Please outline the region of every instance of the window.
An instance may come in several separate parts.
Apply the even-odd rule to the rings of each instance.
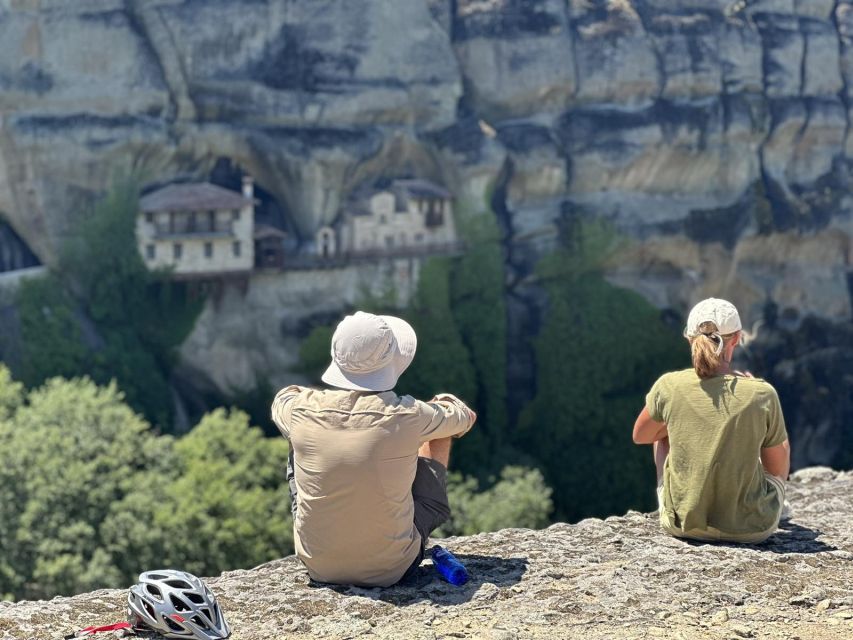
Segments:
[[[380,215],[379,223],[382,225],[388,224],[387,223],[387,216],[383,214],[384,215]]]
[[[232,245],[233,256],[236,257],[240,257],[241,255],[241,242],[239,241],[235,241]]]
[[[385,239],[385,244],[387,248],[393,248],[394,246],[394,237],[392,236],[386,236]]]
[[[415,242],[419,244],[423,243],[424,237],[423,233],[416,233],[414,237]]]
[[[211,242],[205,242],[204,245],[204,256],[209,259],[213,257],[213,243]]]
[[[239,221],[240,217],[240,210],[236,209],[232,211],[232,220],[235,221]]]
[[[180,260],[182,256],[182,243],[173,243],[173,256],[174,260]]]
[[[153,223],[153,213],[151,212],[146,212],[145,215],[145,219],[148,224]]]
[[[176,213],[172,210],[169,214],[169,233],[174,234],[176,230]]]
[[[156,248],[154,244],[147,244],[146,247],[146,257],[149,261],[155,259],[156,255]]]
[[[216,231],[216,213],[213,209],[208,212],[208,231]]]

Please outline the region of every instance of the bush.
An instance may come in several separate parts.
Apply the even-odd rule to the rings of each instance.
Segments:
[[[28,394],[0,367],[0,540],[0,593],[6,598],[41,598],[130,584],[142,570],[168,565],[209,576],[227,569],[252,566],[292,552],[292,528],[284,470],[288,449],[284,439],[265,440],[243,413],[219,410],[205,417],[195,430],[180,440],[154,434],[147,423],[128,407],[114,384],[100,388],[88,379],[52,379]]]
[[[293,552],[293,535],[288,486],[284,479],[289,447],[283,437],[265,438],[259,428],[250,427],[247,413],[218,409],[204,417],[191,432],[176,442],[175,449],[179,462],[179,474],[166,489],[171,499],[155,513],[155,522],[167,532],[172,543],[167,556],[191,573],[213,575],[232,569],[249,567]]]
[[[437,535],[467,535],[511,527],[540,528],[547,525],[553,506],[551,498],[552,491],[546,484],[540,471],[517,466],[507,466],[501,472],[499,480],[490,479],[492,486],[483,491],[479,491],[479,484],[476,479],[469,477],[465,478],[459,473],[450,474],[448,482],[448,495],[452,509],[450,520],[441,526]]]

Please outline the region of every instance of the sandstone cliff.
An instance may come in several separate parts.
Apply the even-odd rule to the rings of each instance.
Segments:
[[[417,175],[445,184],[464,202],[498,216],[504,234],[510,318],[513,386],[531,379],[527,336],[535,334],[547,302],[530,275],[535,260],[554,246],[565,223],[580,216],[604,217],[632,241],[608,268],[611,281],[638,290],[659,308],[682,313],[695,299],[712,294],[732,298],[750,325],[761,319],[769,329],[754,346],[768,376],[809,396],[788,417],[803,435],[794,453],[797,464],[828,462],[853,409],[849,364],[853,358],[851,319],[851,105],[853,69],[853,1],[839,0],[413,0],[339,2],[328,0],[0,0],[0,213],[47,265],[87,202],[106,187],[114,170],[139,170],[151,183],[205,177],[222,158],[249,172],[306,239],[319,224],[332,220],[350,189],[382,177]],[[255,279],[249,301],[208,308],[183,353],[193,375],[224,392],[251,387],[259,377],[293,381],[296,356],[292,327],[343,311],[375,269],[308,276],[303,282],[320,281],[324,296],[307,297],[295,278]],[[839,399],[830,417],[823,411],[826,395]],[[244,318],[264,330],[248,335]]]
[[[748,638],[839,640],[853,636],[853,473],[837,473],[825,468],[808,468],[795,474],[788,486],[793,515],[766,544],[743,546],[689,543],[666,536],[657,528],[655,515],[630,512],[622,517],[585,520],[575,525],[557,524],[540,531],[513,529],[444,541],[467,565],[472,579],[461,589],[442,582],[427,562],[409,582],[386,590],[326,586],[310,583],[300,563],[292,556],[251,570],[230,572],[209,581],[233,628],[233,640],[382,638],[434,640],[456,638],[502,640],[542,638],[639,639],[653,638],[725,640]],[[110,590],[40,602],[0,603],[0,637],[11,640],[48,640],[92,624],[106,624],[123,619],[126,591]]]

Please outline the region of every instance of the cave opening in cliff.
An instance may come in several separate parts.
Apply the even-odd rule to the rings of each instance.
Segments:
[[[39,259],[26,243],[0,214],[0,272],[7,272],[41,266]]]
[[[260,226],[266,226],[283,231],[292,242],[296,242],[298,238],[298,233],[292,221],[293,217],[285,204],[281,202],[269,191],[259,183],[256,176],[252,176],[254,179],[254,196],[258,202],[254,212],[254,221],[256,228]],[[228,158],[219,157],[209,175],[209,181],[213,184],[231,190],[240,192],[242,188],[242,177],[248,173]]]

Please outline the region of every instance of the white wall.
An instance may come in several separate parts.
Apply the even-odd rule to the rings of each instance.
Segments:
[[[216,212],[216,224],[222,228],[230,227],[231,233],[227,235],[212,233],[195,233],[191,235],[176,235],[158,239],[156,229],[159,224],[164,227],[168,226],[169,215],[166,211],[154,214],[153,223],[148,223],[144,214],[137,216],[137,238],[140,253],[149,269],[172,267],[176,274],[208,274],[225,273],[251,270],[254,264],[253,219],[253,207],[249,205],[242,208],[238,221],[232,221],[232,210],[221,210]],[[174,247],[177,243],[181,245],[181,258],[176,260],[174,256]],[[233,243],[240,241],[240,256],[234,256]],[[212,247],[212,256],[205,256],[205,246],[208,242]],[[148,246],[154,246],[154,257],[150,258],[148,252]],[[206,211],[199,218],[206,217]]]
[[[403,247],[415,248],[433,245],[444,245],[457,241],[451,201],[444,201],[444,225],[434,228],[427,228],[425,224],[425,213],[421,212],[418,201],[410,198],[407,212],[394,212],[394,195],[388,192],[381,192],[372,196],[368,204],[371,214],[368,216],[353,216],[349,218],[342,233],[342,242],[346,248],[355,253],[378,250],[398,250]]]

